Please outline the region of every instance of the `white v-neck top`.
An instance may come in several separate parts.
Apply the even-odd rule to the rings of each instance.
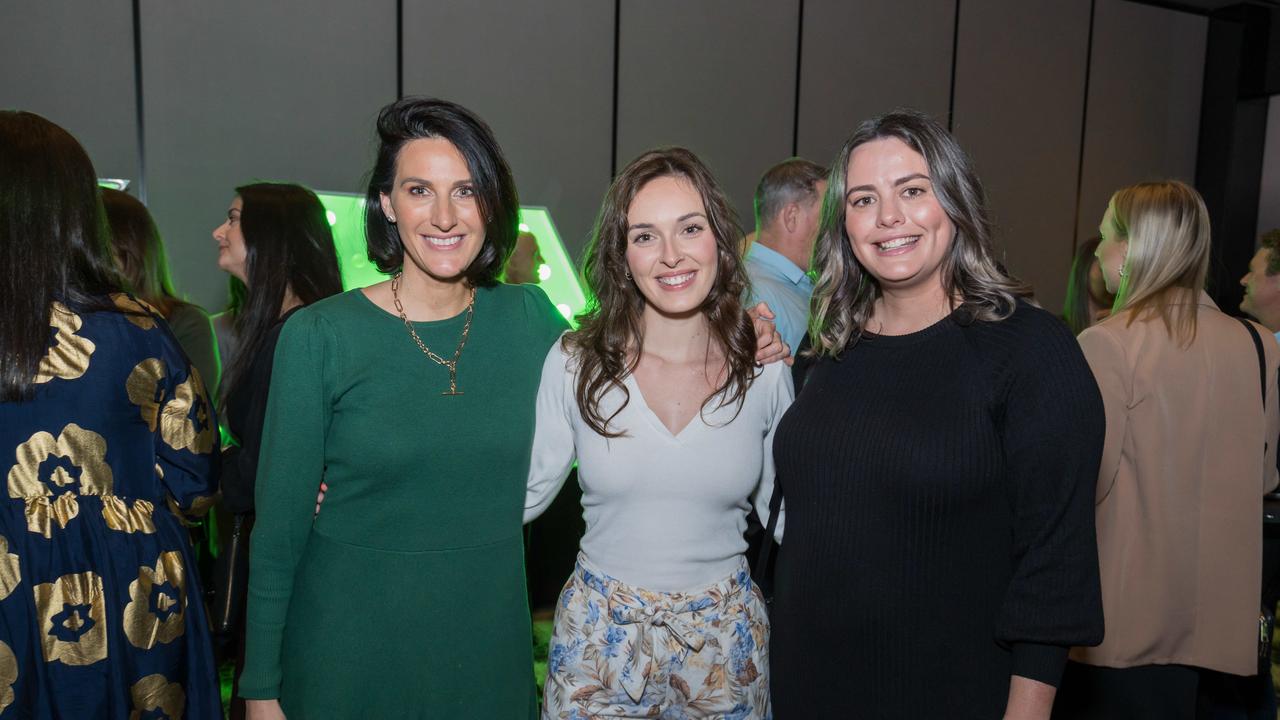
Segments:
[[[778,362],[761,368],[735,418],[736,404],[716,408],[715,400],[675,436],[649,408],[633,376],[623,382],[631,398],[609,427],[627,432],[624,437],[609,439],[594,432],[582,418],[575,399],[576,363],[557,341],[545,359],[537,401],[535,430],[524,517],[526,523],[539,515],[553,502],[576,458],[586,529],[580,549],[593,565],[622,582],[649,590],[671,592],[703,588],[732,574],[747,546],[743,536],[752,502],[765,524],[774,478],[772,447],[775,428],[794,396],[789,368]],[[616,387],[601,399],[601,413],[607,418],[626,398]],[[780,515],[775,536],[781,539],[783,524]]]

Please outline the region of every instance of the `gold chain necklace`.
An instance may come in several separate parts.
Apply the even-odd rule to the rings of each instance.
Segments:
[[[438,364],[444,366],[449,372],[449,390],[441,394],[447,396],[460,395],[465,394],[457,389],[457,365],[462,351],[467,341],[474,312],[475,289],[472,289],[471,295],[467,308],[467,316],[459,343],[451,360],[447,360],[430,350],[420,338],[410,322],[398,296],[398,288],[403,272],[398,272],[392,279],[391,287],[395,307],[413,340],[427,357]]]

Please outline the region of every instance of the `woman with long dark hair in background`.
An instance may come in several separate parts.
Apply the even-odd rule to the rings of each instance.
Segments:
[[[0,333],[0,470],[7,478],[7,498],[0,507],[0,715],[37,719],[177,717],[211,720],[222,716],[201,590],[181,515],[202,513],[216,492],[216,420],[202,383],[160,317],[117,289],[123,285],[114,265],[94,168],[81,146],[61,128],[32,113],[0,111]]]
[[[577,459],[586,527],[576,567],[557,604],[542,718],[686,716],[769,718],[768,615],[748,571],[744,533],[753,504],[765,523],[773,483],[772,434],[793,396],[789,369],[781,363],[755,366],[756,335],[740,301],[749,282],[741,259],[742,233],[729,202],[706,166],[688,149],[664,148],[641,155],[620,172],[606,195],[586,257],[584,274],[593,302],[576,330],[554,346],[543,364],[525,517],[527,522],[550,505]]]
[[[1114,294],[1107,290],[1099,262],[1095,255],[1102,238],[1094,236],[1079,245],[1069,275],[1063,312],[1063,319],[1077,336],[1086,329],[1109,316],[1114,302]]]
[[[237,353],[226,374],[222,410],[234,444],[223,451],[222,508],[232,518],[218,562],[213,624],[222,642],[236,645],[237,667],[243,660],[243,625],[241,621],[247,590],[249,536],[253,521],[254,497],[262,434],[277,340],[285,321],[298,309],[343,290],[331,231],[323,204],[313,192],[296,184],[256,183],[238,187],[223,222],[212,232],[219,249],[218,264],[247,290],[236,318]],[[243,716],[243,701],[233,699],[233,714]]]
[[[221,368],[217,345],[209,315],[199,306],[181,299],[173,288],[165,247],[151,214],[142,202],[125,192],[113,189],[102,189],[103,200],[111,232],[111,240],[115,258],[130,292],[154,308],[165,318],[178,342],[198,372],[206,388],[216,390],[219,385]]]
[[[1099,642],[1103,633],[1092,499],[1104,434],[1102,401],[1080,349],[1062,321],[1026,302],[1027,288],[998,268],[983,190],[969,160],[952,136],[931,117],[900,110],[861,123],[833,162],[814,263],[818,273],[809,328],[815,354],[797,398],[778,428],[774,458],[786,502],[786,533],[776,565],[771,661],[774,710],[779,717],[994,718],[1047,719],[1069,647]]]

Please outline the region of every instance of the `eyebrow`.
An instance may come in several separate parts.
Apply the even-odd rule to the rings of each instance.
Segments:
[[[417,184],[434,187],[434,184],[430,181],[422,178],[414,177],[405,177],[399,185],[402,186],[409,184]],[[474,180],[469,177],[465,179],[456,181],[451,186],[456,188],[463,185],[474,184]]]
[[[704,213],[695,211],[681,216],[674,222],[678,223],[696,217],[701,217],[706,220],[706,217]],[[638,224],[629,225],[627,229],[628,232],[637,229],[651,229],[655,227],[655,225],[651,223],[636,223]]]
[[[893,182],[893,186],[897,187],[914,180],[922,179],[931,182],[931,178],[925,174],[919,173],[914,173],[902,177]],[[856,192],[869,191],[874,191],[874,186],[870,185],[860,185],[847,190],[846,197]]]

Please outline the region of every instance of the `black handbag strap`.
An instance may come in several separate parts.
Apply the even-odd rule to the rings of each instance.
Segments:
[[[779,479],[775,474],[774,485],[769,504],[769,516],[759,550],[757,566],[758,571],[763,573],[768,572],[774,541],[774,537],[782,501],[782,487]]]
[[[1259,363],[1259,377],[1261,394],[1264,411],[1266,407],[1266,363],[1264,347],[1260,336],[1257,330],[1252,323],[1245,319],[1241,318],[1236,318],[1243,324],[1250,334],[1256,351]]]

